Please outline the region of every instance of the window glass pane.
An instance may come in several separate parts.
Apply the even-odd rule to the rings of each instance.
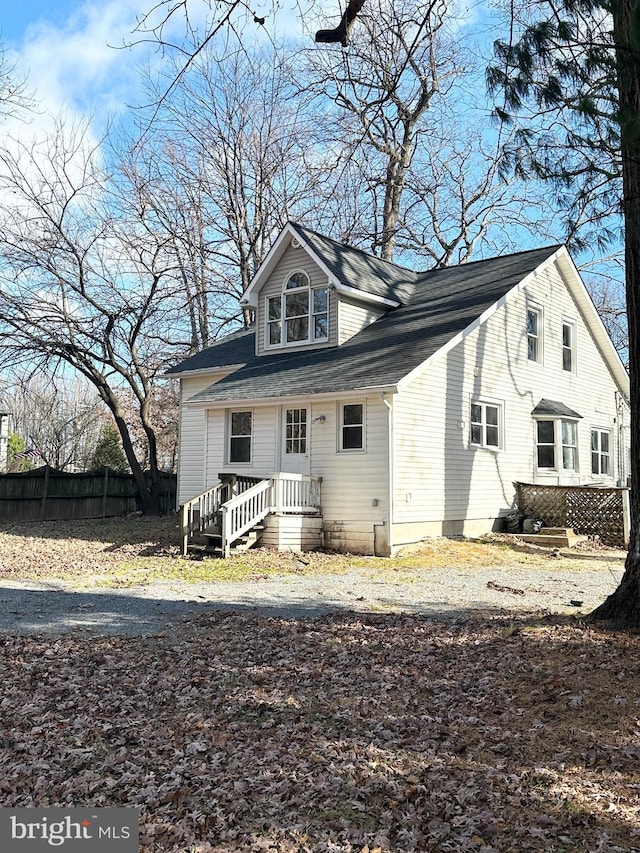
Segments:
[[[276,297],[269,298],[268,303],[268,320],[277,320],[281,318],[281,300],[280,296]]]
[[[486,421],[488,425],[494,426],[498,426],[498,408],[493,406],[486,406]]]
[[[362,426],[343,426],[343,449],[360,449],[363,447],[362,434]]]
[[[554,421],[537,421],[537,430],[538,442],[544,444],[554,444]]]
[[[251,444],[251,437],[232,437],[230,445],[230,463],[243,463],[250,462]]]
[[[328,336],[328,329],[327,316],[322,314],[314,317],[314,339],[326,339]]]
[[[591,466],[592,470],[592,474],[596,475],[600,474],[599,465],[600,458],[598,452],[592,452],[591,456],[592,460],[592,464]]]
[[[601,443],[601,452],[609,454],[609,433],[607,432],[600,433]]]
[[[531,335],[537,336],[538,332],[538,312],[534,310],[529,309],[527,312],[527,333]]]
[[[478,424],[472,424],[471,429],[471,443],[473,444],[482,445],[482,426]]]
[[[286,289],[288,290],[298,288],[308,287],[309,283],[307,276],[303,272],[298,272],[291,275],[286,284]]]
[[[597,430],[591,430],[591,449],[596,452],[599,448],[599,434]]]
[[[362,424],[363,420],[362,416],[363,414],[363,408],[361,404],[348,404],[343,407],[343,422],[345,425],[356,424]]]
[[[281,344],[281,326],[279,320],[278,322],[270,323],[269,326],[269,344],[272,345]]]
[[[562,441],[563,445],[575,445],[576,441],[576,424],[572,422],[562,421]]]
[[[576,451],[574,447],[563,447],[563,468],[566,470],[576,470]]]
[[[555,468],[555,454],[553,445],[539,445],[537,451],[537,465],[541,468]]]
[[[286,338],[287,342],[307,341],[308,337],[308,317],[304,316],[286,321]]]
[[[326,312],[327,308],[327,289],[317,289],[313,291],[313,307],[314,313],[319,313]]]
[[[562,328],[562,332],[563,346],[567,347],[571,347],[571,326],[568,324],[563,324]]]
[[[482,423],[482,408],[480,405],[471,403],[471,419],[472,423],[477,424]]]
[[[301,293],[287,294],[285,297],[285,316],[288,318],[300,316],[308,313],[309,300],[309,296],[308,292],[299,292]]]
[[[498,428],[494,426],[489,426],[488,424],[486,432],[486,442],[487,446],[498,447]]]
[[[233,412],[231,416],[231,433],[233,436],[246,435],[251,435],[251,424],[252,412]]]

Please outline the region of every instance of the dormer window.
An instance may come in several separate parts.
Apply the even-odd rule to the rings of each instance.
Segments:
[[[311,342],[327,341],[328,337],[328,295],[326,286],[321,288],[313,288],[306,273],[301,271],[296,271],[285,280],[282,294],[268,297],[266,306],[267,328],[266,343],[268,347],[273,347]]]

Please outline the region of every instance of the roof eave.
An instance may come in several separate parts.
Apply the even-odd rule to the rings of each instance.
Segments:
[[[161,378],[179,378],[197,376],[195,375],[203,376],[217,374],[221,373],[227,375],[240,369],[246,365],[247,362],[230,365],[225,365],[202,368],[195,368],[187,370],[175,371],[168,371],[161,375]]]
[[[365,394],[377,394],[381,395],[398,393],[398,386],[394,384],[365,386],[337,391],[315,392],[299,392],[287,394],[257,397],[249,397],[237,399],[209,400],[186,400],[184,404],[192,408],[223,408],[246,406],[271,405],[294,400],[310,400],[320,402],[351,398]]]
[[[334,280],[332,284],[335,290],[339,293],[359,301],[380,305],[390,308],[396,308],[400,307],[402,303],[398,300],[394,300],[354,288],[343,284]]]

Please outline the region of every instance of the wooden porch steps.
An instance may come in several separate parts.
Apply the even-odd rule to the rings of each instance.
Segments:
[[[518,538],[528,543],[537,545],[541,547],[556,548],[570,548],[584,542],[588,541],[588,536],[576,534],[572,529],[566,528],[542,528],[538,534],[518,534]]]
[[[188,546],[188,551],[204,556],[223,557],[222,536],[219,526],[212,525],[191,541]],[[263,524],[257,524],[233,543],[230,549],[231,554],[241,553],[255,546],[259,540],[265,527]]]

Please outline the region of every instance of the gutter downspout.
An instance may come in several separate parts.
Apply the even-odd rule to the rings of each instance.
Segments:
[[[394,445],[393,440],[393,406],[383,392],[381,399],[388,411],[388,464],[387,468],[388,472],[388,515],[385,522],[387,526],[388,532],[387,539],[390,557],[392,555],[393,547],[393,526],[392,522],[394,515],[394,456],[393,449]]]

